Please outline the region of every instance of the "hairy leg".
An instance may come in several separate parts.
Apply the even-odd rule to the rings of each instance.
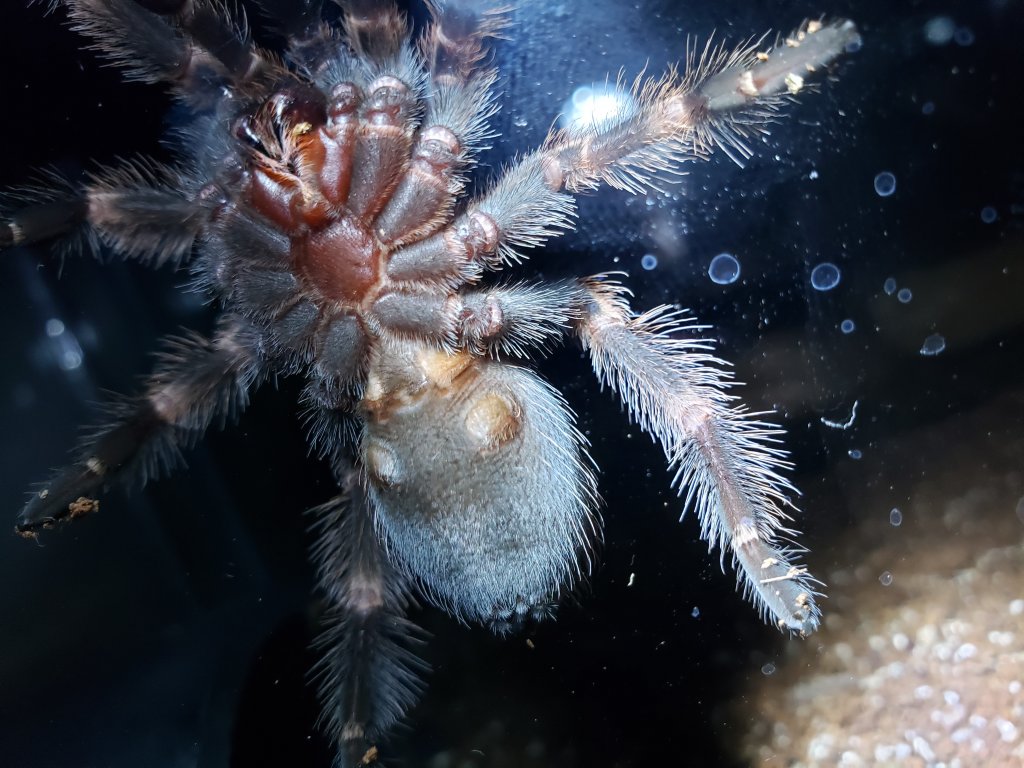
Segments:
[[[787,541],[797,533],[786,527],[796,490],[781,473],[790,467],[779,444],[782,430],[734,403],[736,398],[726,392],[732,383],[708,341],[679,337],[680,333],[700,329],[690,318],[665,306],[638,316],[631,311],[620,285],[595,280],[586,285],[590,296],[576,329],[589,353],[600,381],[618,394],[638,424],[659,441],[676,472],[675,485],[685,497],[684,511],[693,507],[701,525],[702,537],[723,553],[730,552],[743,590],[765,616],[782,628],[804,635],[815,631],[821,614],[815,602],[815,581],[796,560],[802,550]]]
[[[354,768],[376,762],[376,742],[406,713],[422,692],[421,676],[427,668],[412,650],[424,642],[424,633],[404,617],[410,600],[404,577],[391,564],[374,529],[373,510],[356,471],[341,461],[335,465],[343,494],[310,512],[316,519],[314,527],[318,539],[313,551],[320,583],[329,603],[324,630],[315,644],[323,655],[314,670],[323,706],[322,723],[337,746],[341,768]]]
[[[195,335],[174,339],[161,357],[156,371],[148,378],[143,393],[113,405],[109,422],[98,428],[79,445],[74,463],[59,471],[32,495],[17,519],[16,531],[28,536],[96,509],[98,503],[94,497],[102,489],[114,483],[143,483],[180,462],[180,448],[194,443],[214,420],[224,421],[246,405],[249,391],[263,375],[262,342],[258,333],[243,320],[230,316],[222,320],[211,340]]]

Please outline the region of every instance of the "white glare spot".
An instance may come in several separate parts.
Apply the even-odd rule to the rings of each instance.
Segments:
[[[835,265],[828,262],[824,262],[814,267],[811,273],[811,284],[814,289],[820,291],[828,291],[834,288],[839,284],[841,276],[840,269]]]
[[[927,41],[933,45],[939,46],[948,44],[953,37],[956,30],[955,23],[951,17],[947,16],[938,16],[929,20],[924,26],[924,34]]]
[[[899,508],[894,508],[890,511],[889,518],[890,524],[895,527],[899,527],[902,522],[902,514]]]
[[[699,607],[695,606],[692,610],[691,613],[691,617],[696,618],[700,617],[700,611]]]
[[[908,288],[903,288],[898,291],[897,296],[898,301],[905,304],[910,302],[912,299],[912,291]]]
[[[811,180],[816,180],[819,178],[819,174],[817,170],[816,169],[812,169],[809,173],[808,178]]]
[[[983,223],[988,224],[994,223],[998,219],[998,214],[996,208],[992,206],[985,206],[981,211],[980,217]]]
[[[946,344],[944,337],[940,334],[936,333],[928,336],[925,340],[920,350],[920,354],[924,356],[935,356],[944,351]]]
[[[874,188],[877,194],[882,197],[887,197],[892,195],[896,189],[896,178],[894,174],[888,171],[884,171],[877,174],[874,179]]]
[[[46,335],[51,338],[54,338],[64,333],[65,327],[62,321],[55,318],[53,318],[46,321],[45,328]]]
[[[730,284],[736,281],[740,275],[741,269],[739,261],[732,254],[726,253],[720,253],[712,259],[708,268],[708,275],[713,282],[720,285],[725,285]]]
[[[893,574],[888,571],[884,571],[879,577],[879,581],[881,585],[887,587],[891,585],[893,581]]]
[[[583,130],[609,125],[629,115],[633,109],[633,100],[630,95],[607,83],[595,83],[575,89],[570,98],[563,106],[560,119],[563,128]]]
[[[850,334],[856,329],[855,322],[851,319],[844,319],[840,325],[840,329],[843,334]]]
[[[641,267],[645,270],[653,270],[657,267],[658,261],[655,255],[649,253],[643,255],[641,259]]]

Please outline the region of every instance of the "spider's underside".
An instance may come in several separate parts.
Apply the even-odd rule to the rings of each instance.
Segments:
[[[345,766],[375,760],[375,743],[416,700],[422,664],[412,652],[420,633],[403,615],[414,590],[459,618],[504,631],[551,614],[561,594],[589,572],[591,545],[600,534],[596,482],[573,416],[559,394],[530,369],[512,364],[569,335],[588,350],[597,376],[621,397],[633,418],[662,444],[687,507],[695,508],[706,541],[731,555],[744,591],[778,627],[807,635],[819,622],[814,580],[798,562],[786,511],[792,493],[777,428],[735,404],[727,374],[691,318],[666,306],[634,315],[623,287],[605,275],[547,285],[487,280],[574,224],[573,195],[606,184],[638,193],[717,146],[735,157],[749,154],[743,138],[859,38],[852,22],[806,23],[772,49],[761,41],[734,51],[711,47],[691,50],[682,72],[634,83],[630,108],[610,119],[552,134],[541,148],[516,160],[490,188],[464,200],[467,172],[489,131],[495,73],[483,65],[486,41],[507,26],[507,14],[467,0],[431,5],[432,22],[414,47],[402,14],[389,2],[345,1],[342,33],[321,22],[321,0],[260,0],[289,45],[282,59],[263,50],[212,0],[64,0],[74,25],[134,78],[167,84],[193,113],[177,168],[141,161],[99,171],[83,187],[24,190],[0,223],[0,249],[60,236],[158,265],[188,263],[198,285],[224,309],[214,336],[174,339],[140,395],[114,406],[111,419],[82,444],[77,459],[34,493],[18,519],[17,531],[29,536],[94,509],[94,495],[113,482],[147,479],[176,463],[179,449],[246,404],[250,390],[272,375],[303,375],[311,443],[333,466],[342,493],[316,511],[318,576],[329,603],[319,671],[325,722]]]

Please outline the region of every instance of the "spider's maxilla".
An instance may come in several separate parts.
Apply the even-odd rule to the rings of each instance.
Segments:
[[[403,614],[413,588],[458,617],[502,630],[550,614],[560,594],[590,570],[590,546],[599,533],[596,484],[583,441],[561,396],[531,370],[508,363],[570,334],[589,351],[598,378],[618,393],[639,425],[660,441],[705,539],[732,555],[743,589],[777,625],[805,635],[819,623],[813,581],[784,540],[790,493],[778,429],[734,404],[721,364],[686,316],[664,307],[636,316],[619,285],[605,276],[553,284],[485,285],[482,276],[525,259],[525,253],[574,224],[573,194],[605,184],[642,193],[658,175],[719,146],[736,158],[750,154],[744,141],[787,96],[859,39],[851,22],[807,23],[772,50],[757,47],[692,49],[683,74],[636,82],[628,114],[550,135],[543,147],[513,163],[490,189],[462,204],[466,170],[489,131],[495,73],[481,68],[485,40],[507,24],[506,14],[455,1],[430,5],[433,20],[415,48],[395,6],[363,0],[344,2],[344,36],[320,23],[321,0],[261,0],[290,43],[283,60],[264,51],[211,0],[64,0],[75,26],[134,77],[168,84],[194,113],[179,168],[137,163],[101,171],[79,190],[39,193],[0,222],[0,248],[81,231],[95,233],[117,253],[157,263],[189,261],[198,285],[221,303],[224,314],[213,337],[178,339],[140,395],[126,403],[81,446],[77,460],[34,494],[19,518],[18,530],[28,536],[93,508],[87,501],[111,481],[150,477],[164,468],[213,421],[244,405],[251,389],[270,374],[304,374],[312,442],[333,464],[343,493],[317,511],[319,581],[330,602],[320,670],[326,720],[345,763],[365,762],[370,745],[409,707],[419,689],[414,630]]]

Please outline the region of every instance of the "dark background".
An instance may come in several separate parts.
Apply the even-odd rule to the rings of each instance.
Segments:
[[[843,533],[867,513],[858,500],[885,475],[895,507],[907,495],[898,470],[878,466],[885,445],[903,433],[988,403],[1024,383],[1024,165],[1019,140],[1022,4],[1013,0],[978,2],[689,2],[523,2],[495,55],[503,73],[502,137],[484,160],[492,167],[539,142],[574,89],[618,72],[658,71],[681,58],[687,36],[721,35],[736,41],[822,13],[856,19],[865,45],[780,120],[742,171],[722,156],[696,165],[672,195],[635,198],[607,191],[582,201],[580,232],[535,255],[520,274],[547,277],[625,269],[641,310],[666,301],[693,308],[734,364],[749,406],[780,410],[803,496],[799,526],[816,563],[833,565]],[[307,455],[295,404],[298,382],[263,389],[235,427],[210,437],[188,456],[190,469],[133,494],[111,493],[97,516],[33,543],[9,535],[0,544],[0,747],[5,765],[24,767],[329,765],[329,749],[315,728],[316,702],[304,683],[314,627],[304,510],[335,494],[328,470]],[[576,409],[600,467],[607,541],[590,586],[563,606],[558,621],[502,641],[427,608],[413,617],[435,636],[423,654],[433,668],[427,693],[384,752],[403,765],[559,766],[730,765],[729,746],[750,726],[728,706],[794,643],[761,623],[699,539],[694,519],[682,521],[662,455],[599,389],[577,350],[569,348],[538,364]],[[131,392],[159,337],[185,326],[205,331],[213,317],[200,298],[179,289],[188,277],[105,259],[59,259],[38,247],[1,254],[0,503],[13,519],[31,485],[60,463],[106,390]],[[65,28],[63,14],[11,0],[0,6],[1,188],[22,183],[46,165],[68,174],[139,153],[168,157],[158,140],[176,117],[162,89],[124,82]],[[706,274],[712,255],[736,253],[744,269],[738,283],[716,286]],[[827,294],[811,289],[810,271],[823,260],[841,266],[842,282]],[[953,19],[957,36],[942,46],[927,42],[925,25],[938,16]],[[992,440],[1021,436],[1024,414],[1010,412]],[[918,354],[924,338],[941,332],[948,347],[936,358]],[[872,181],[881,170],[896,174],[895,195],[877,196]],[[906,305],[882,290],[889,276],[914,293]],[[850,430],[831,429],[820,418],[845,421],[855,400],[860,406]],[[645,252],[658,256],[655,270],[640,269]],[[838,327],[847,317],[857,325],[847,336]],[[908,461],[906,484],[922,469]]]

